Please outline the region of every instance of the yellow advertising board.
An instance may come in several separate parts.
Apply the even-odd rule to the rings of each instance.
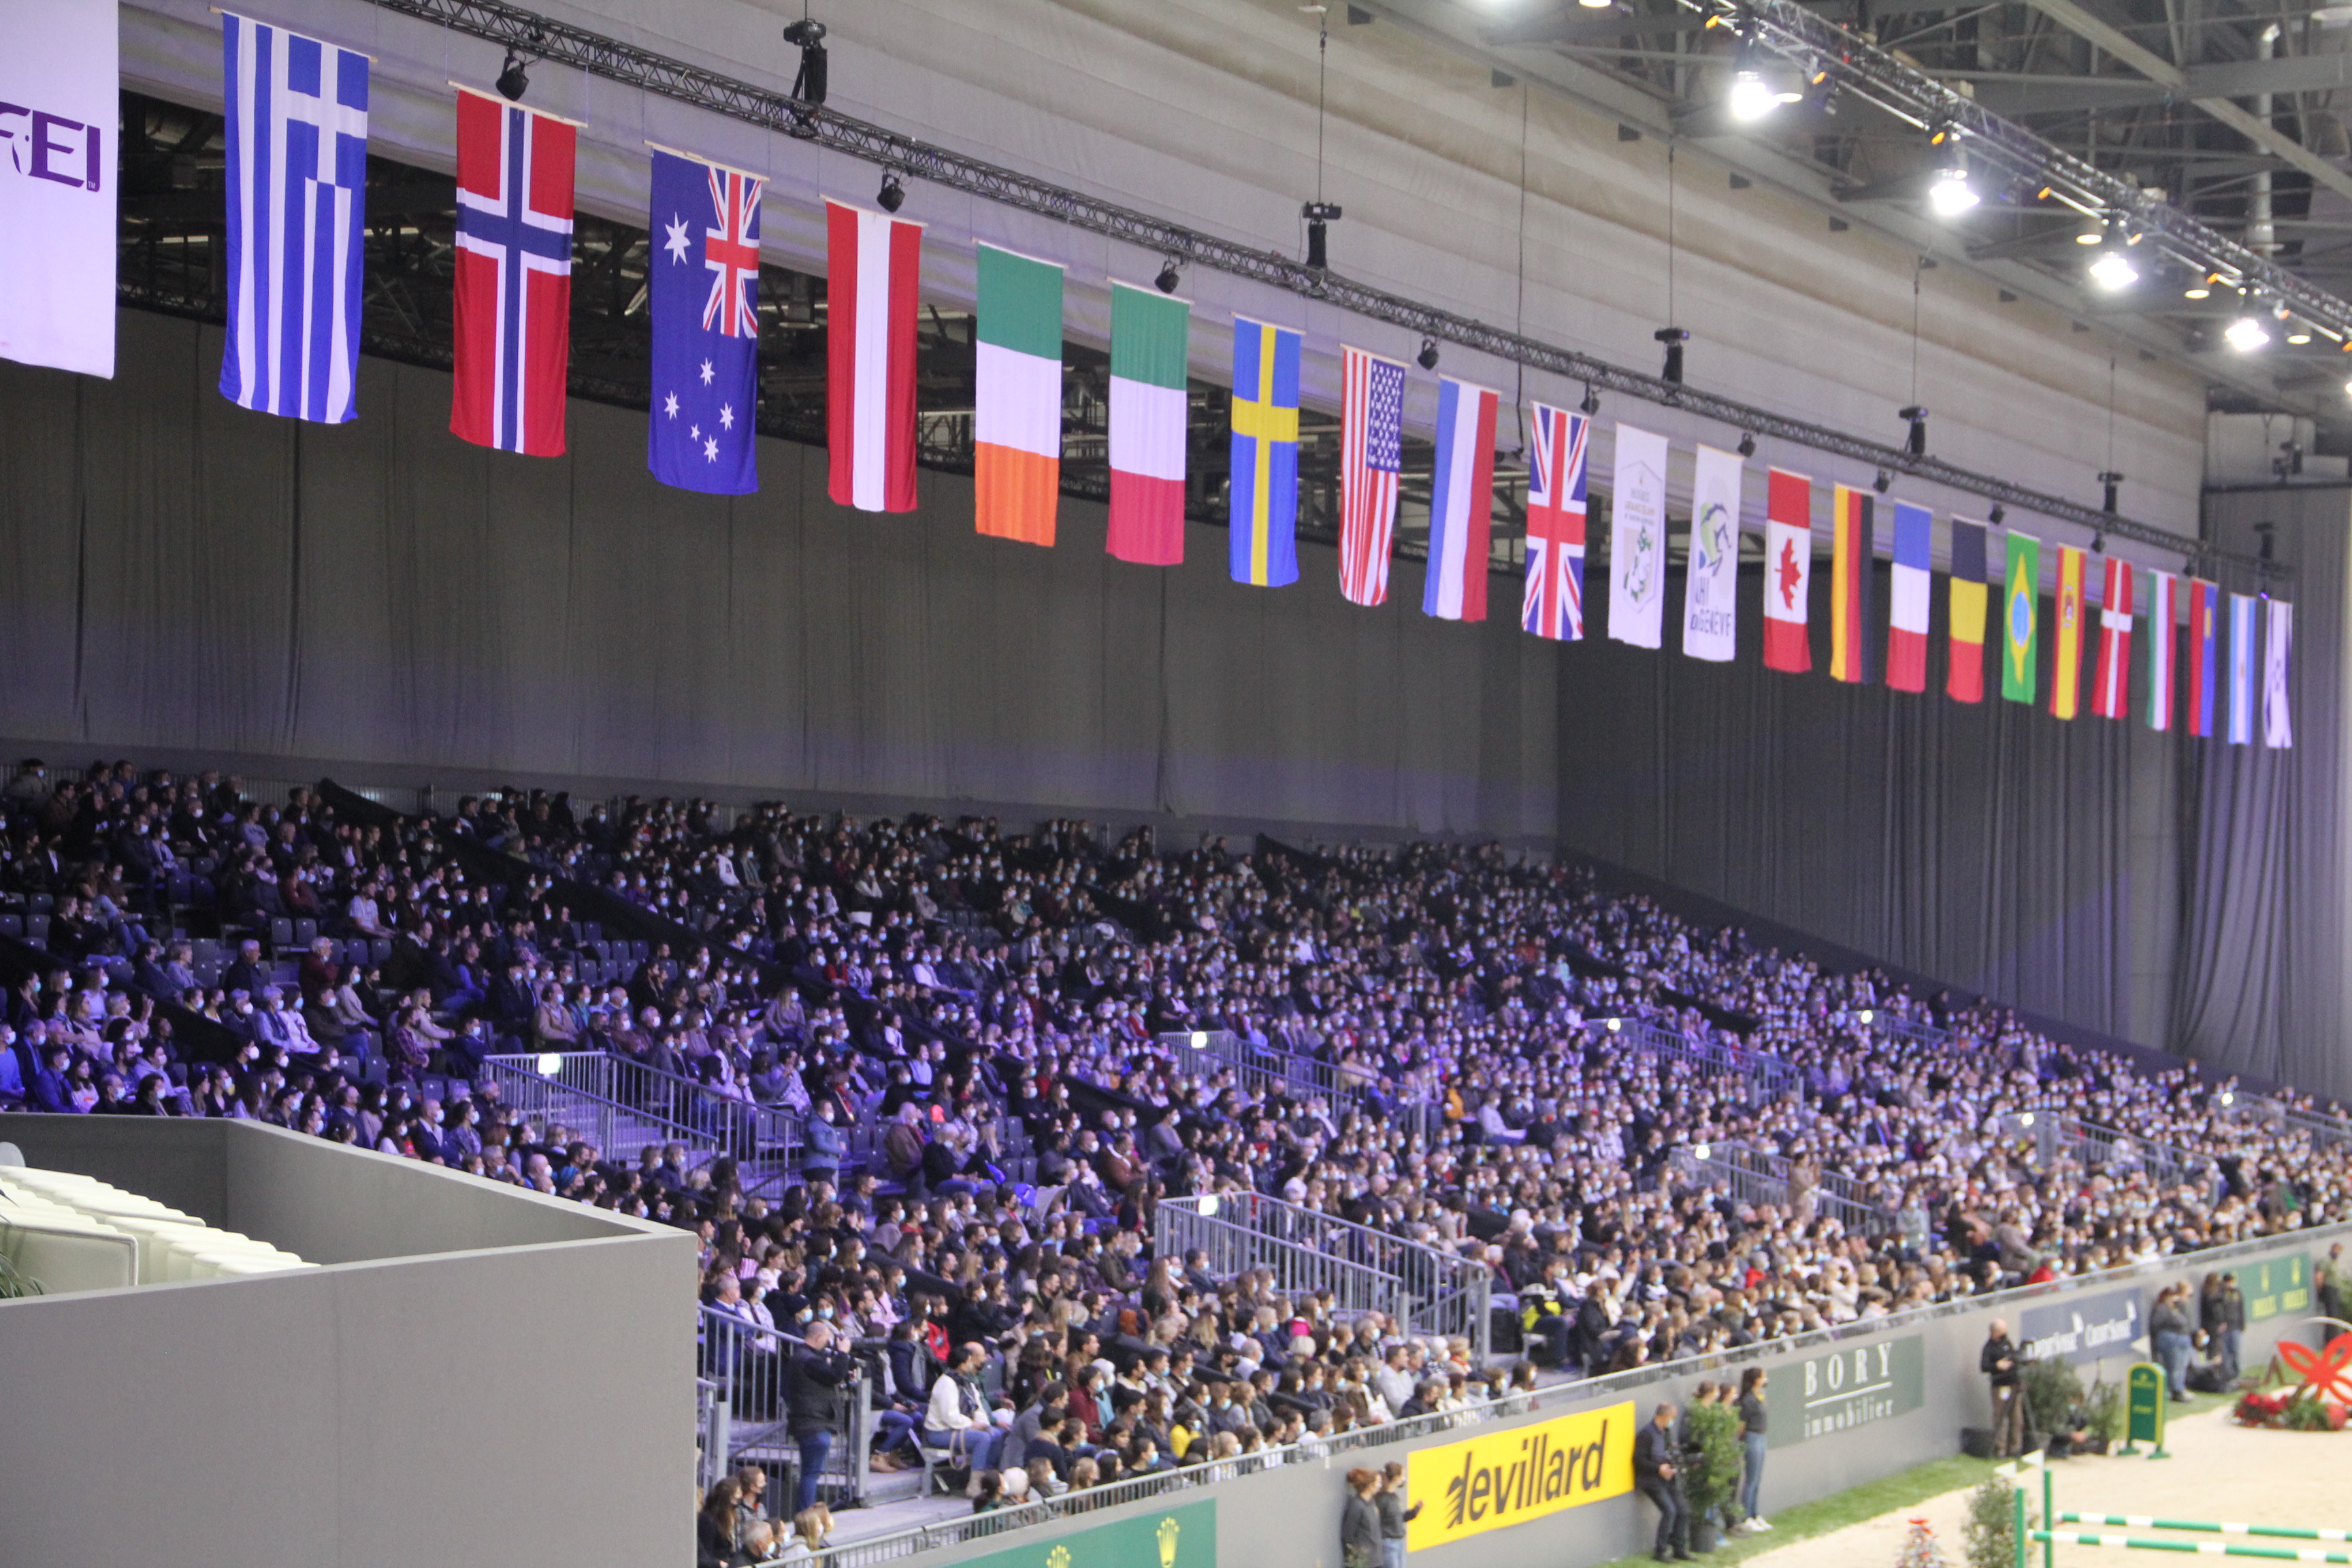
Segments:
[[[1633,1489],[1632,1456],[1637,1430],[1634,1404],[1627,1403],[1411,1452],[1408,1458],[1409,1500],[1424,1505],[1408,1526],[1408,1551],[1434,1547],[1627,1493]]]

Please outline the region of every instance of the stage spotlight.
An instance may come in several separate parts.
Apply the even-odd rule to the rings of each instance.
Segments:
[[[801,62],[790,94],[793,98],[811,106],[823,105],[827,96],[827,53],[823,42],[827,31],[824,24],[805,18],[787,26],[782,31],[784,40],[801,49]]]
[[[2129,255],[2128,243],[2118,226],[2110,224],[2099,243],[2099,248],[2087,268],[2088,275],[2098,287],[2109,293],[2128,288],[2139,279],[2139,269]]]
[[[1588,416],[1595,415],[1601,405],[1599,398],[1588,383],[1584,396],[1579,405],[1580,412]]]
[[[2352,380],[2347,380],[2345,390],[2348,398],[2352,398]]]
[[[1873,489],[1880,494],[1885,494],[1891,487],[1891,476],[1885,468],[1880,468],[1875,473],[1873,482]]]
[[[1307,240],[1306,266],[1311,270],[1321,271],[1328,269],[1327,228],[1328,222],[1339,220],[1343,216],[1339,205],[1318,201],[1305,204],[1301,214],[1307,221]]]
[[[1764,81],[1759,73],[1751,68],[1742,68],[1736,75],[1727,98],[1727,108],[1733,118],[1744,121],[1758,121],[1769,114],[1780,106],[1780,99]]]
[[[878,205],[887,212],[895,213],[900,209],[905,200],[905,191],[897,172],[885,172],[877,198]]]
[[[1996,526],[2002,524],[2005,518],[2005,508],[1999,503],[1994,503],[1990,510],[1988,521]]]
[[[1416,361],[1423,370],[1434,370],[1439,362],[1440,353],[1433,339],[1424,338]]]
[[[1914,405],[1904,407],[1899,412],[1899,416],[1908,426],[1906,447],[1907,454],[1916,458],[1925,456],[1927,451],[1927,420],[1929,413],[1926,406]]]
[[[1685,356],[1684,345],[1691,336],[1687,330],[1668,326],[1654,331],[1654,339],[1665,346],[1661,377],[1669,384],[1680,384],[1684,382]]]
[[[2224,332],[2225,342],[2238,353],[2252,353],[2267,346],[2272,337],[2270,327],[2264,315],[2249,298],[2244,303],[2239,315],[2230,322]]]
[[[1155,285],[1161,292],[1172,294],[1179,285],[1180,279],[1179,263],[1177,258],[1171,257],[1166,259],[1155,279]]]
[[[2105,539],[2104,531],[2095,531],[2090,546],[2091,552],[2095,554],[2104,553],[2105,549]]]
[[[1970,181],[1965,154],[1961,150],[1957,132],[1947,129],[1936,134],[1932,142],[1943,149],[1942,159],[1928,194],[1931,208],[1940,216],[1954,218],[1979,205],[1980,197]]]
[[[509,101],[520,101],[528,90],[529,81],[525,65],[517,51],[510,49],[506,54],[504,66],[496,81],[497,90]]]
[[[1757,443],[1752,433],[1743,432],[1736,448],[1742,458],[1752,457],[1756,451]]]
[[[1802,73],[1790,61],[1764,55],[1752,41],[1743,40],[1736,56],[1735,74],[1725,104],[1735,120],[1752,123],[1769,115],[1783,104],[1800,102],[1804,96]]]

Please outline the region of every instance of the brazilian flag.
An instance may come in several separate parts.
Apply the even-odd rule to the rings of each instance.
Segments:
[[[2032,704],[2035,700],[2037,596],[2039,568],[2039,542],[2030,536],[2012,531],[2008,536],[2006,585],[2002,611],[2002,695],[2006,700]]]

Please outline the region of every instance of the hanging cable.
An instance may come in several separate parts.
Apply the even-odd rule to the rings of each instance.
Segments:
[[[1328,224],[1341,217],[1341,207],[1324,199],[1328,68],[1328,8],[1318,6],[1318,111],[1315,199],[1303,207],[1302,216],[1307,221],[1307,268],[1318,274],[1328,268]]]

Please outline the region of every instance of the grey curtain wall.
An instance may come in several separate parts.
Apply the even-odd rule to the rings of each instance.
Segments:
[[[1566,845],[1947,982],[2105,1034],[2152,1044],[2164,1040],[2172,952],[2177,853],[2171,742],[2141,727],[2084,717],[2068,723],[1998,698],[1969,706],[1944,698],[1945,649],[1931,649],[1927,695],[1829,681],[1825,606],[1816,605],[1812,674],[1789,677],[1761,667],[1759,574],[1743,573],[1739,659],[1715,666],[1667,650],[1656,654],[1596,640],[1569,650],[1561,670],[1561,838]],[[1680,605],[1680,574],[1669,583],[1669,604]]]
[[[2352,1000],[2346,959],[2347,857],[2352,842],[2345,823],[2345,618],[2347,571],[2352,571],[2352,489],[2218,492],[2206,499],[2206,533],[2221,545],[2251,553],[2259,548],[2256,522],[2273,522],[2277,559],[2297,570],[2288,592],[2294,604],[2294,653],[2290,678],[2295,747],[2280,752],[2252,746],[2196,745],[2181,760],[2184,803],[2182,963],[2177,978],[2174,1047],[2256,1074],[2352,1098],[2352,1053],[2346,1050]],[[2253,593],[2260,585],[2250,580],[2224,580],[2224,588]]]
[[[219,331],[126,311],[118,378],[108,383],[0,363],[0,735],[31,742],[332,761],[360,781],[370,766],[483,771],[520,780],[621,779],[801,794],[1321,825],[1370,832],[1463,833],[1548,843],[1555,818],[1554,649],[1521,634],[1507,612],[1476,627],[1422,616],[1420,568],[1401,563],[1390,605],[1370,612],[1342,603],[1331,551],[1304,549],[1299,585],[1268,592],[1229,583],[1223,531],[1194,528],[1181,568],[1135,568],[1106,556],[1102,509],[1065,500],[1057,549],[977,538],[968,480],[924,472],[919,512],[877,518],[829,504],[822,450],[763,442],[761,493],[730,501],[662,489],[645,471],[643,415],[574,403],[566,459],[526,459],[467,447],[448,436],[446,375],[363,360],[358,422],[331,428],[247,414],[218,397]]]

